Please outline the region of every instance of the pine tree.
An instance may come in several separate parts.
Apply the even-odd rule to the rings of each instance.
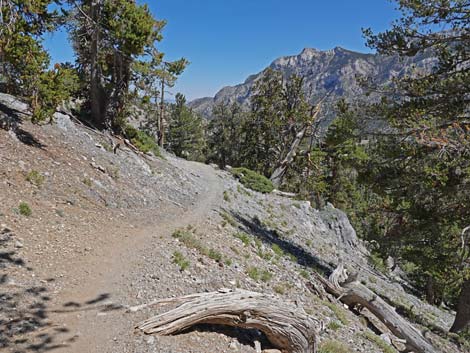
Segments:
[[[114,129],[123,129],[125,111],[133,70],[133,63],[146,55],[155,51],[155,42],[162,40],[161,31],[166,22],[155,20],[146,5],[139,5],[133,0],[83,0],[78,3],[72,2],[74,9],[72,13],[73,20],[70,26],[70,34],[77,57],[77,61],[81,75],[84,79],[85,90],[89,92],[88,96],[91,115],[96,124]]]
[[[404,16],[388,31],[375,35],[370,30],[366,30],[369,45],[384,54],[394,54],[409,56],[426,53],[431,54],[436,58],[435,66],[428,72],[416,71],[413,75],[395,80],[375,110],[384,116],[393,128],[393,132],[377,141],[374,160],[369,169],[376,191],[386,197],[387,202],[384,206],[393,221],[384,231],[385,238],[393,241],[402,257],[418,266],[418,274],[429,283],[422,283],[423,288],[434,288],[433,293],[428,293],[429,300],[436,300],[436,296],[456,303],[457,315],[451,331],[458,332],[470,325],[470,253],[467,228],[470,217],[470,164],[469,160],[470,124],[468,120],[470,81],[470,2],[462,0],[421,0],[415,1],[401,0],[397,2]],[[454,296],[460,284],[460,299]]]
[[[237,103],[220,103],[214,106],[212,114],[214,118],[209,122],[208,129],[208,162],[218,164],[221,169],[228,165],[233,166],[239,166],[243,163],[240,155],[242,146],[244,142],[244,137],[242,133],[242,127],[246,118],[246,114]]]
[[[32,104],[33,121],[39,121],[51,118],[59,103],[68,97],[75,88],[76,76],[74,70],[66,66],[56,65],[53,69],[49,69],[50,57],[42,45],[41,35],[54,29],[59,23],[60,15],[55,11],[49,11],[49,6],[57,1],[44,0],[22,1],[4,0],[0,9],[0,78],[3,82],[3,90],[8,93],[20,95]]]
[[[205,146],[205,138],[203,122],[202,118],[190,110],[186,105],[186,99],[183,94],[178,93],[176,96],[176,103],[172,105],[167,144],[167,149],[179,156],[190,160],[201,161],[205,160],[204,154]]]

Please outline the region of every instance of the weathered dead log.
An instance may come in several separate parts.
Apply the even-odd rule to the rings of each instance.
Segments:
[[[335,296],[343,303],[352,308],[358,305],[367,309],[379,319],[396,336],[406,341],[405,345],[408,350],[418,353],[439,353],[440,351],[432,346],[432,344],[422,335],[420,331],[409,322],[398,314],[392,306],[387,303],[380,297],[365,286],[356,281],[351,281],[347,280],[339,286],[334,285],[334,284],[317,273],[312,273],[315,277],[324,287],[327,292]]]
[[[284,192],[276,189],[272,191],[273,194],[284,197],[290,198],[294,198],[298,195],[295,193]]]
[[[319,323],[314,319],[306,314],[303,309],[297,307],[293,304],[289,305],[274,296],[242,290],[220,290],[216,292],[195,294],[185,297],[174,298],[175,303],[184,303],[174,309],[156,316],[138,324],[136,328],[147,334],[173,335],[199,324],[215,324],[250,329],[257,329],[265,334],[267,338],[273,346],[283,351],[291,353],[316,353],[316,339]],[[168,304],[171,299],[163,299],[163,303]]]

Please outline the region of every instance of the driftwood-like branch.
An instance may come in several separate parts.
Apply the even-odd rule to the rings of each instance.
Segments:
[[[324,287],[327,292],[333,295],[343,303],[352,308],[358,305],[368,309],[373,314],[397,337],[406,341],[405,345],[408,350],[418,353],[439,353],[440,351],[432,346],[430,342],[422,335],[420,331],[396,312],[394,308],[365,286],[356,281],[351,281],[347,280],[340,285],[336,285],[322,277],[320,274],[312,273],[315,277]],[[336,279],[343,277],[338,275],[338,271],[336,271]]]
[[[308,129],[312,122],[316,120],[321,110],[322,99],[317,105],[314,109],[314,112],[311,118],[311,122],[305,124],[297,134],[295,138],[290,147],[289,151],[285,157],[280,163],[278,167],[275,169],[270,178],[271,181],[276,188],[279,188],[281,185],[285,174],[288,168],[296,156],[297,150],[303,140]]]
[[[242,290],[224,290],[218,292],[195,294],[186,297],[174,298],[175,303],[184,303],[174,309],[154,317],[138,324],[136,328],[147,334],[173,335],[199,324],[215,324],[250,329],[257,329],[265,334],[267,338],[273,346],[283,351],[291,353],[315,353],[318,322],[306,314],[303,309],[296,307],[294,304],[290,305],[274,296]],[[172,299],[163,299],[163,302],[167,303]]]

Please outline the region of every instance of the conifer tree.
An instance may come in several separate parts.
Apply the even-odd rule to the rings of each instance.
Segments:
[[[401,0],[397,2],[404,16],[389,30],[375,36],[369,29],[365,32],[368,37],[368,44],[383,54],[394,54],[409,56],[426,53],[436,57],[435,66],[428,72],[415,71],[413,75],[395,80],[380,104],[375,107],[375,112],[385,117],[393,129],[393,133],[378,139],[373,160],[369,169],[376,191],[386,197],[384,205],[393,221],[384,231],[385,238],[395,244],[401,256],[418,266],[419,277],[427,280],[421,285],[427,288],[429,301],[446,300],[456,303],[457,315],[451,330],[455,332],[468,328],[470,321],[470,257],[468,228],[470,221],[470,167],[469,160],[470,125],[469,121],[470,61],[470,3],[465,0]],[[460,292],[459,299],[455,298],[455,294]]]
[[[8,93],[20,95],[30,102],[33,115],[33,121],[41,121],[47,118],[51,119],[59,103],[68,97],[71,92],[75,90],[76,76],[74,70],[64,65],[55,65],[54,69],[49,69],[50,57],[42,45],[42,34],[53,30],[59,23],[60,15],[55,11],[49,11],[49,6],[59,1],[41,0],[20,1],[4,0],[0,9],[0,78],[2,82],[2,89]]]
[[[167,144],[167,148],[178,156],[191,160],[204,161],[205,138],[203,122],[202,118],[190,110],[186,105],[186,99],[183,94],[178,93],[176,96],[176,102],[172,105]]]
[[[77,3],[73,1],[74,8],[70,34],[77,57],[77,62],[84,81],[85,90],[89,92],[88,96],[91,114],[95,124],[118,130],[124,126],[125,106],[129,92],[130,83],[133,77],[133,62],[155,51],[155,42],[162,40],[161,31],[166,22],[154,19],[146,5],[139,5],[133,0],[83,0]]]

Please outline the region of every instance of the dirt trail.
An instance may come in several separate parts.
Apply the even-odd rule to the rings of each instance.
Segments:
[[[138,272],[139,267],[146,265],[140,254],[159,238],[170,237],[175,229],[203,221],[211,210],[219,204],[222,198],[223,189],[222,182],[212,167],[197,163],[183,161],[174,159],[170,162],[176,167],[184,169],[203,178],[206,190],[198,194],[196,202],[192,205],[183,205],[185,210],[176,207],[172,216],[153,215],[155,220],[159,219],[158,223],[136,230],[131,234],[127,234],[127,230],[113,234],[104,231],[100,236],[101,240],[100,248],[95,248],[93,254],[87,257],[85,262],[71,272],[70,276],[74,278],[78,284],[70,287],[60,295],[55,302],[60,312],[54,314],[51,318],[55,324],[68,330],[68,336],[73,335],[73,339],[56,350],[59,352],[76,353],[91,352],[124,352],[129,348],[122,347],[117,350],[115,346],[110,347],[118,338],[126,347],[130,344],[122,337],[128,337],[130,341],[137,318],[133,315],[125,312],[125,306],[135,303],[136,298],[122,298],[122,293],[126,292],[126,288],[133,281],[132,274]]]

